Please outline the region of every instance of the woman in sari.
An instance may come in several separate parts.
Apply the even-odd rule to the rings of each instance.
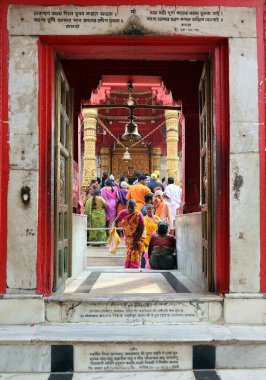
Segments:
[[[93,193],[92,197],[88,198],[85,205],[85,210],[88,217],[88,221],[87,224],[88,228],[105,228],[106,222],[105,212],[106,204],[105,200],[101,197],[99,189],[95,189]],[[101,241],[105,242],[107,238],[105,230],[90,230],[88,236],[89,234],[89,241],[92,242],[101,242]]]
[[[154,209],[153,204],[148,204],[146,208],[146,212],[147,214],[144,218],[144,223],[146,234],[146,236],[144,242],[144,248],[141,261],[141,268],[145,268],[145,266],[148,270],[150,268],[148,256],[148,248],[152,235],[154,235],[156,230],[157,230],[157,226],[160,221],[161,220],[159,216],[155,215],[154,214]]]
[[[127,195],[128,189],[127,191],[128,186],[127,182],[123,181],[119,184],[119,187],[117,191],[117,201],[118,199],[117,208],[117,214],[122,210],[123,210],[127,208],[126,203],[127,205],[126,193]]]
[[[108,179],[105,186],[101,189],[101,195],[102,197],[106,202],[107,203],[105,211],[106,213],[106,224],[108,227],[111,226],[116,216],[116,212],[117,200],[116,196],[117,192],[117,186],[114,186],[114,184],[112,180]]]
[[[169,204],[163,199],[163,192],[160,190],[156,190],[154,194],[154,202],[153,202],[155,210],[155,215],[159,216],[162,221],[167,221],[169,225],[169,233],[174,236],[174,232],[173,221]]]
[[[140,263],[141,257],[143,250],[143,243],[145,236],[143,236],[144,232],[144,220],[142,215],[136,208],[136,200],[130,199],[127,203],[127,209],[120,211],[115,220],[115,227],[119,226],[123,227],[126,247],[126,253],[125,268],[140,268]]]
[[[176,240],[173,236],[168,234],[168,221],[162,221],[158,223],[157,234],[155,234],[151,237],[148,249],[148,254],[150,262],[151,269],[162,270],[169,270],[173,269],[177,267],[177,262],[175,254],[176,250]]]

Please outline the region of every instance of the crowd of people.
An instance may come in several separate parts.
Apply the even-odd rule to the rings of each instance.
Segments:
[[[85,210],[88,217],[88,241],[98,243],[107,241],[108,232],[105,228],[110,228],[114,226],[122,228],[126,246],[126,253],[125,268],[173,269],[176,265],[175,252],[175,240],[174,233],[176,215],[181,205],[182,192],[180,187],[174,184],[174,178],[170,177],[166,179],[164,177],[160,182],[159,173],[160,172],[156,171],[150,175],[135,172],[135,179],[131,185],[124,175],[116,179],[104,171],[102,178],[92,180],[86,191]]]

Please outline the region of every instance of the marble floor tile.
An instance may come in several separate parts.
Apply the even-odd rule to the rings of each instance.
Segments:
[[[126,372],[120,373],[122,372],[102,373],[78,374],[74,374],[73,380],[131,380],[163,380],[196,380],[192,371],[163,371],[154,372],[156,371],[148,372]]]
[[[221,380],[265,380],[266,378],[266,369],[254,369],[250,370],[217,370],[217,374],[220,376]]]
[[[35,374],[30,373],[22,374],[8,373],[10,374],[1,374],[0,377],[1,380],[48,380],[50,375],[46,373],[47,374],[39,374],[35,373]]]
[[[30,344],[23,345],[19,345],[0,345],[0,373],[11,372],[11,371],[18,372],[50,372],[51,368],[50,358],[51,358],[51,345],[28,345]]]
[[[216,349],[216,364],[217,368],[225,369],[254,368],[262,368],[266,366],[266,344],[242,344],[236,345],[232,345],[218,346]]]
[[[74,293],[80,286],[89,275],[90,275],[91,271],[87,270],[85,270],[75,278],[68,279],[67,282],[66,289],[65,287],[64,293]]]
[[[159,273],[102,273],[90,292],[91,295],[100,295],[125,293],[129,294],[136,293],[146,293],[150,294],[157,293],[173,293],[175,292],[166,279]]]

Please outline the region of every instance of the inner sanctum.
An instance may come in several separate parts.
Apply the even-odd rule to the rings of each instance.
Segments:
[[[184,196],[183,208],[185,212],[198,211],[200,194],[199,155],[200,146],[199,141],[199,113],[198,88],[204,61],[122,61],[60,60],[70,87],[74,89],[74,136],[73,147],[74,157],[73,174],[74,182],[73,207],[77,208],[78,202],[83,203],[80,198],[90,183],[92,179],[101,178],[103,172],[112,173],[116,179],[122,174],[126,176],[130,185],[134,180],[136,170],[145,174],[150,174],[157,170],[160,174],[160,178],[174,177],[176,183],[182,187]],[[136,126],[131,137],[127,126],[132,127],[131,123]],[[79,76],[74,75],[77,70]],[[81,189],[77,188],[81,182]]]
[[[117,178],[122,174],[126,176],[131,184],[134,180],[136,171],[148,174],[158,170],[163,176],[174,177],[176,183],[179,184],[179,151],[181,153],[181,144],[177,144],[179,140],[179,131],[182,131],[181,102],[173,100],[171,92],[164,87],[161,77],[133,76],[104,76],[96,89],[92,91],[91,99],[82,103],[83,108],[82,112],[84,129],[84,149],[83,188],[92,180],[101,175],[104,170],[112,174]],[[163,109],[168,106],[173,106],[173,109]],[[95,152],[97,160],[95,160],[94,152]],[[137,130],[140,129],[141,135]]]

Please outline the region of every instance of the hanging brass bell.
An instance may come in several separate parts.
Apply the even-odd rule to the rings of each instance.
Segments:
[[[131,157],[129,151],[128,153],[128,148],[126,148],[126,150],[122,158],[123,160],[127,161],[131,160]]]
[[[134,117],[135,116],[131,115],[129,117],[130,121],[126,124],[125,128],[125,132],[122,136],[122,138],[123,140],[136,141],[141,139],[141,135],[138,132],[138,128],[137,124],[133,121]]]

